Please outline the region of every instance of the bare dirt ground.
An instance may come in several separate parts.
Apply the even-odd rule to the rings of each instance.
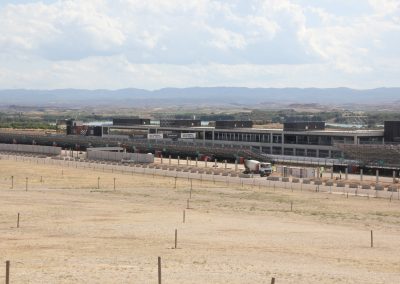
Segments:
[[[190,183],[185,179],[178,179],[176,190],[174,178],[170,178],[98,172],[88,169],[78,169],[11,161],[0,160],[0,263],[11,260],[11,283],[157,283],[157,256],[162,258],[163,283],[269,283],[274,276],[277,283],[400,283],[400,201],[357,197],[346,198],[342,195],[292,191],[281,189],[231,186],[194,181],[190,209],[186,209],[186,222],[182,223],[182,215],[189,197]],[[178,248],[174,249],[174,230],[178,229]],[[370,230],[374,230],[374,247],[370,248]],[[0,282],[4,281],[4,270],[0,268]],[[20,212],[20,228],[15,226]],[[10,189],[12,175],[15,189]],[[116,191],[112,188],[116,177]],[[26,192],[26,177],[28,177],[28,189]]]

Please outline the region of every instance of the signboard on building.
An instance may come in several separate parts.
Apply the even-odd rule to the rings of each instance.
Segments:
[[[156,140],[163,139],[163,134],[147,134],[147,139]]]
[[[181,138],[184,139],[196,139],[196,133],[181,133]]]

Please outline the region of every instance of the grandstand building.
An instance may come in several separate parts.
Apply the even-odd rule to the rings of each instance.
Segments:
[[[152,137],[158,137],[157,143],[162,143],[161,139],[165,141],[177,140],[212,147],[243,147],[248,148],[255,152],[272,155],[278,155],[299,157],[328,158],[340,159],[343,158],[343,151],[336,146],[336,144],[354,145],[369,144],[382,144],[384,140],[384,130],[351,130],[347,131],[339,130],[325,130],[325,122],[290,122],[281,129],[230,128],[232,129],[199,126],[189,127],[168,127],[156,125],[133,125],[129,126],[123,125],[108,125],[103,126],[103,137],[109,138],[134,140]],[[149,136],[149,134],[162,134],[157,136]],[[238,125],[239,121],[234,123]]]

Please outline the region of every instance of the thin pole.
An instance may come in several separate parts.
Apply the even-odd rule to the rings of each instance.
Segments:
[[[185,223],[185,210],[183,210],[183,223]]]
[[[371,249],[373,246],[373,230],[371,230]]]
[[[191,199],[192,193],[192,178],[190,181],[191,185],[190,190],[190,194],[189,198]]]
[[[116,189],[116,180],[115,176],[113,180],[114,182],[114,192]]]
[[[28,177],[26,177],[26,192],[28,189]]]
[[[17,218],[17,228],[19,228],[20,218],[20,213],[18,213]]]
[[[275,279],[274,276],[271,280],[271,284],[275,284]]]
[[[14,176],[11,176],[11,189],[15,188],[14,187]]]
[[[10,266],[10,261],[6,261],[6,276],[5,283],[8,284],[9,284],[9,280]]]
[[[158,257],[158,284],[161,284],[161,257]]]
[[[177,229],[175,229],[175,247],[173,248],[177,249]]]

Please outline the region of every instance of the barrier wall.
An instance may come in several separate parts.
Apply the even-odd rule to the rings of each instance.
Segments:
[[[154,161],[154,155],[152,154],[129,153],[120,152],[100,151],[87,151],[87,158],[93,160],[98,160],[119,161],[128,161],[138,163],[153,163]]]
[[[16,152],[31,153],[49,155],[60,155],[61,153],[61,147],[46,146],[33,145],[13,144],[0,144],[0,151]]]
[[[294,167],[280,166],[276,166],[276,171],[282,175],[282,176],[287,177],[291,176],[299,178],[312,178],[316,177],[316,170],[313,168],[302,168]]]

